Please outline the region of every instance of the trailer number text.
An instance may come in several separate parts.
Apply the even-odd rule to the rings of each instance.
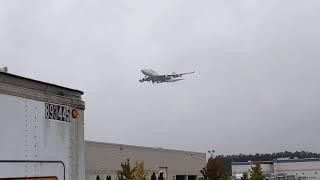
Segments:
[[[45,105],[45,118],[48,119],[52,119],[61,121],[70,122],[70,107],[53,104],[47,103]]]

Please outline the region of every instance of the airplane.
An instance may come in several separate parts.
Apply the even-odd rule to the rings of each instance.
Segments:
[[[154,83],[173,82],[179,81],[184,79],[180,78],[184,75],[195,73],[193,72],[195,71],[191,72],[178,74],[174,72],[174,73],[167,75],[163,75],[159,74],[156,72],[150,69],[142,69],[141,72],[146,76],[138,81],[141,82],[141,83],[145,81],[151,82]]]

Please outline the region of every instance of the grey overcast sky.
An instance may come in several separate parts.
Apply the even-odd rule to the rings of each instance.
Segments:
[[[299,0],[205,0],[201,1],[187,0],[92,0],[88,1],[84,0],[2,0],[0,4],[0,66],[6,65],[12,73],[77,89],[83,90],[86,103],[85,120],[85,138],[89,140],[206,152],[209,149],[216,149],[217,153],[247,153],[303,150],[320,152],[320,85],[319,81],[320,73],[320,1],[316,0],[303,1]],[[185,81],[163,84],[138,83],[138,79],[142,77],[140,69],[146,67],[162,73],[182,72],[195,70],[196,74],[187,76]]]

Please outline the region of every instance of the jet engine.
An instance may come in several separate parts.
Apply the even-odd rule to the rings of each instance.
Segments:
[[[173,77],[182,77],[182,75],[175,72],[172,73]]]

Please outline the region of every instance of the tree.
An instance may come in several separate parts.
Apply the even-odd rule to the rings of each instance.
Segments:
[[[161,172],[158,178],[158,180],[164,180],[163,173]]]
[[[133,180],[134,178],[134,174],[137,169],[136,167],[132,168],[131,168],[129,159],[127,159],[126,162],[122,163],[121,162],[121,166],[122,170],[120,170],[117,172],[118,178],[120,180]]]
[[[153,172],[151,178],[151,180],[157,180],[155,173],[156,172]]]
[[[227,179],[227,177],[225,176],[222,164],[222,160],[218,157],[215,158],[211,157],[208,160],[206,167],[205,167],[201,170],[200,171],[204,178],[204,180],[218,180]]]
[[[242,175],[241,180],[249,180],[248,175],[248,173],[243,173],[243,177]]]
[[[144,166],[144,162],[143,161],[139,162],[137,161],[135,166],[136,170],[134,174],[134,180],[147,180],[148,173],[148,169],[147,171]]]
[[[263,173],[260,162],[255,162],[255,166],[251,166],[251,169],[249,170],[250,176],[249,180],[264,180],[265,178],[263,174]]]

